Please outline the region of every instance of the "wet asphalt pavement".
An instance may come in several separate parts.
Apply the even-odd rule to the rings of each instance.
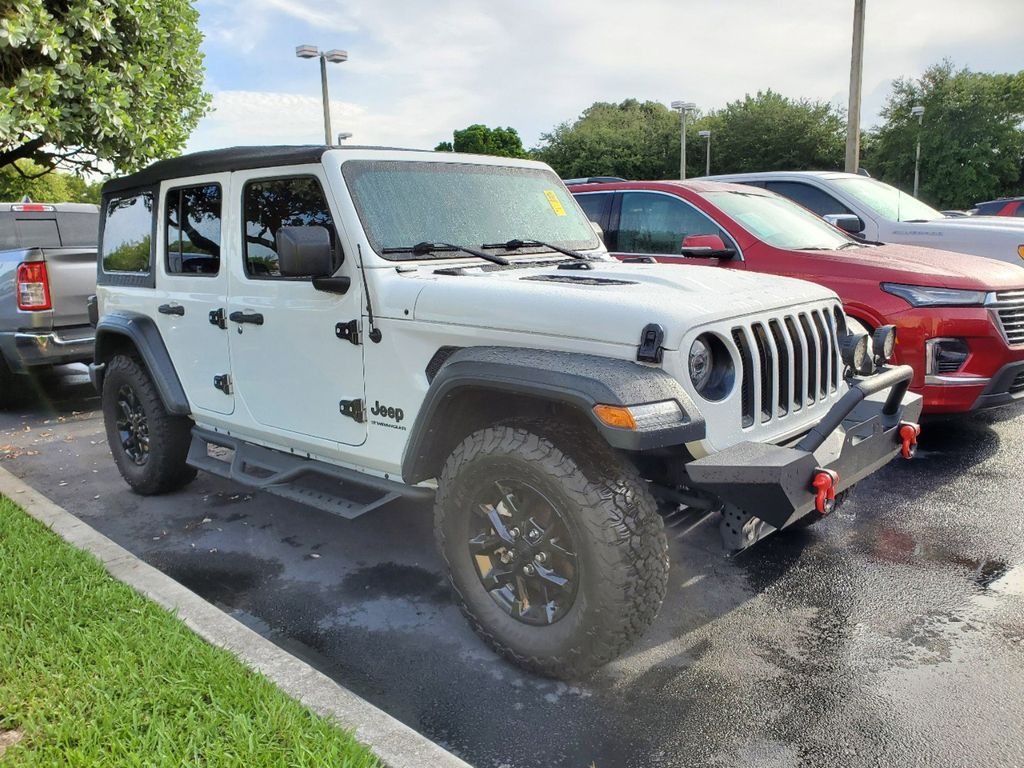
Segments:
[[[5,467],[114,540],[400,719],[481,768],[704,766],[1019,766],[1024,758],[1024,410],[928,424],[917,458],[892,464],[861,484],[838,515],[808,531],[774,536],[736,558],[722,557],[714,519],[683,515],[669,520],[672,572],[666,604],[652,629],[632,651],[588,680],[570,685],[529,676],[494,656],[470,631],[449,597],[434,547],[428,506],[400,503],[350,522],[201,474],[186,490],[160,498],[138,498],[122,483],[106,448],[99,406],[82,369],[65,369],[34,405],[0,415],[0,459]]]

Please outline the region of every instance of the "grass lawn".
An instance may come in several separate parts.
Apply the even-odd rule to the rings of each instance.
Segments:
[[[248,670],[228,652],[208,645],[174,616],[108,576],[95,558],[71,547],[5,498],[0,497],[0,749],[2,766],[245,766],[329,766],[341,768],[379,767],[378,761],[349,735],[286,696],[268,680]]]

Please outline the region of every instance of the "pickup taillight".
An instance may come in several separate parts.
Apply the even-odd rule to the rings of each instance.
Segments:
[[[21,263],[17,269],[16,281],[17,299],[17,305],[20,310],[48,310],[52,308],[46,266],[44,262]]]

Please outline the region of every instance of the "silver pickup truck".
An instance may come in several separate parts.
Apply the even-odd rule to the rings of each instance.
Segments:
[[[98,236],[98,209],[96,205],[67,203],[51,204],[23,203],[0,203],[0,407],[18,402],[32,392],[32,375],[55,365],[93,360],[94,330],[89,323],[87,298],[96,291],[96,244]]]

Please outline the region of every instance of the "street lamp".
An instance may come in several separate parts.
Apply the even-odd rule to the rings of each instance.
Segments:
[[[706,139],[706,166],[705,175],[710,177],[710,162],[711,132],[710,130],[699,130],[699,136]]]
[[[923,122],[923,116],[925,112],[925,106],[918,105],[911,108],[911,117],[918,117],[919,127],[917,134],[913,195],[916,199],[918,195],[919,183],[919,170],[921,147],[921,133]]]
[[[338,145],[341,145],[343,141],[348,140],[346,139],[352,138],[353,134],[350,132],[340,132],[337,137]]]
[[[327,62],[340,63],[347,61],[348,55],[345,50],[333,49],[321,52],[315,45],[306,45],[296,46],[296,57],[304,59],[320,58],[320,66],[324,120],[325,144],[331,145],[332,137],[329,102],[327,71],[326,66]]]
[[[676,100],[671,103],[671,108],[680,112],[681,120],[681,148],[680,171],[680,180],[686,180],[686,118],[688,112],[696,109],[695,103]]]

